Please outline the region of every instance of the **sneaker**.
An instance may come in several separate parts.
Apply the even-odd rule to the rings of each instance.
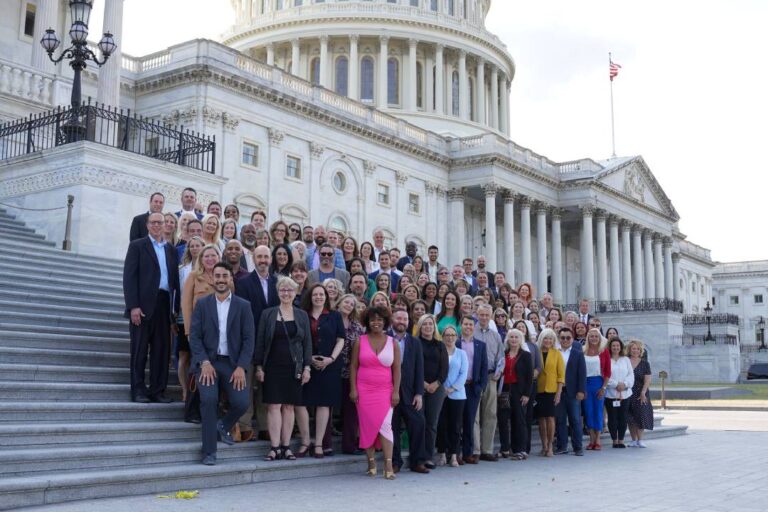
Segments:
[[[555,455],[560,455],[569,454],[568,449],[559,449],[554,452]]]
[[[635,444],[636,447],[641,448],[647,448],[647,445],[641,441],[637,441]]]
[[[583,456],[584,454],[585,453],[581,450],[575,450],[574,453],[575,456]]]

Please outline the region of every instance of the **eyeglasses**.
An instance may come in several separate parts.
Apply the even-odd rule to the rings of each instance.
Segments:
[[[273,231],[276,232],[285,233],[285,229],[281,228],[277,228]]]
[[[439,272],[440,275],[448,275],[448,272],[444,271]]]
[[[296,233],[297,234],[301,233],[301,230],[295,228],[291,228],[290,230],[292,233]]]
[[[280,289],[279,288],[278,293],[285,294],[293,293],[294,291],[293,289],[289,288],[287,289]]]
[[[444,333],[443,338],[455,338],[458,336],[455,334],[445,334]]]
[[[332,257],[335,255],[331,252],[322,252],[321,251],[320,256],[325,257]]]
[[[162,221],[149,221],[148,224],[153,225],[162,225],[166,222],[164,220]]]
[[[574,339],[570,336],[561,336],[559,339],[562,341],[568,341]]]

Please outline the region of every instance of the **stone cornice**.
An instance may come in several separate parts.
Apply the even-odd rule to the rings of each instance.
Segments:
[[[679,221],[679,216],[673,209],[674,215],[652,207],[638,200],[599,181],[595,181],[596,178],[591,177],[587,179],[571,181],[559,182],[559,186],[562,191],[585,189],[590,189],[616,198],[631,204],[633,207],[664,218],[664,219],[673,223]]]
[[[494,165],[510,171],[516,174],[533,180],[553,188],[560,188],[560,182],[554,178],[532,168],[525,166],[509,157],[496,153],[489,153],[474,156],[460,157],[452,159],[451,168],[455,170],[467,168],[474,168],[487,165]]]

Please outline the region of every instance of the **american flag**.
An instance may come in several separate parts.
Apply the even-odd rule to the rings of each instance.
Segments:
[[[612,80],[618,75],[619,71],[620,68],[621,70],[621,65],[618,64],[611,61],[609,65],[609,75],[610,81],[614,81]]]

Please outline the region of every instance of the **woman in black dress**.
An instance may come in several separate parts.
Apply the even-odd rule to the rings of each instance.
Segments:
[[[323,284],[317,283],[308,290],[301,307],[308,314],[311,334],[312,346],[311,379],[303,391],[303,405],[297,409],[297,416],[302,437],[309,432],[309,420],[308,407],[315,407],[315,439],[314,458],[322,458],[324,454],[322,444],[332,407],[340,407],[341,389],[341,362],[337,360],[343,348],[346,332],[342,318],[338,311],[331,311],[328,294]],[[298,455],[303,455],[307,451],[301,451]]]
[[[646,447],[642,440],[645,430],[653,430],[653,408],[647,395],[651,381],[651,369],[648,361],[644,357],[644,344],[638,340],[631,340],[626,348],[634,373],[634,382],[629,404],[628,417],[628,424],[632,440],[628,446],[642,448]]]
[[[294,406],[302,404],[302,387],[310,380],[310,367],[312,359],[311,330],[309,319],[306,312],[293,306],[293,302],[298,286],[292,279],[282,276],[278,278],[277,287],[280,302],[279,306],[266,309],[262,314],[255,345],[254,359],[256,367],[255,376],[258,381],[263,383],[263,400],[268,408],[268,429],[272,446],[265,459],[270,461],[282,458],[294,461],[296,457],[289,447],[294,421]]]

